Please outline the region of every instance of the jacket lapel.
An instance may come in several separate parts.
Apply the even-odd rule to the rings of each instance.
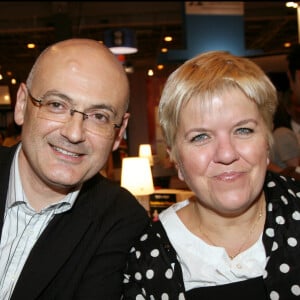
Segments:
[[[91,209],[82,206],[90,206],[93,197],[89,197],[85,196],[80,193],[72,209],[68,212],[55,216],[54,218],[47,227],[33,248],[25,264],[15,288],[11,299],[36,299],[41,292],[56,275],[61,266],[65,263],[73,252],[73,250],[88,230],[93,220],[90,214]]]
[[[12,162],[15,152],[17,148],[17,145],[14,146],[10,148],[4,147],[0,147],[0,239],[1,237],[2,230],[4,219],[4,215],[6,199],[8,189],[10,170]]]

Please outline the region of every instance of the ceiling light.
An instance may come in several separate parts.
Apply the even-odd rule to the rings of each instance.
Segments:
[[[137,52],[138,50],[136,44],[137,44],[135,34],[133,30],[126,28],[122,28],[118,29],[113,29],[105,30],[104,35],[104,44],[115,54],[132,54]]]
[[[295,8],[299,7],[298,6],[297,2],[286,2],[286,7]]]
[[[33,43],[28,43],[27,46],[28,49],[33,49],[37,46]]]
[[[170,42],[174,39],[170,36],[165,36],[164,39],[164,41],[169,42]]]
[[[148,76],[153,76],[154,74],[154,73],[153,69],[149,69],[147,73]]]

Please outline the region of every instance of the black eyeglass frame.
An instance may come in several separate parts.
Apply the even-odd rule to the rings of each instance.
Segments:
[[[33,96],[27,86],[27,90],[29,97],[33,102],[33,104],[40,104],[38,105],[43,106],[43,99],[40,99],[36,98]],[[84,112],[82,112],[78,110],[71,108],[70,111],[70,115],[73,116],[75,112],[81,114],[83,116],[83,120],[85,120],[89,118],[89,115]],[[114,129],[120,129],[122,126],[122,122],[121,124],[111,123],[113,125]]]

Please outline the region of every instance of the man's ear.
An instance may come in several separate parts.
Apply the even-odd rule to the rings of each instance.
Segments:
[[[16,97],[16,102],[14,112],[14,119],[16,123],[17,124],[21,126],[23,125],[27,103],[28,94],[26,86],[24,83],[21,83],[18,89]]]
[[[121,128],[119,129],[115,138],[115,139],[112,150],[112,151],[117,150],[124,136],[126,128],[127,128],[128,122],[130,115],[129,113],[125,113],[125,115],[123,117]]]

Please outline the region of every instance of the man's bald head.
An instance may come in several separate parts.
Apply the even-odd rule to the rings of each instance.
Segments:
[[[128,106],[129,88],[128,79],[123,67],[112,52],[102,44],[94,40],[75,38],[62,41],[48,47],[39,56],[30,72],[26,82],[27,86],[31,89],[35,84],[35,82],[47,82],[50,74],[55,74],[59,75],[61,72],[66,70],[75,74],[80,71],[82,75],[86,75],[86,80],[89,80],[89,76],[94,80],[99,77],[99,82],[105,78],[110,81],[115,82],[120,86],[124,86],[126,92],[122,94],[127,96],[126,105],[126,110]]]

